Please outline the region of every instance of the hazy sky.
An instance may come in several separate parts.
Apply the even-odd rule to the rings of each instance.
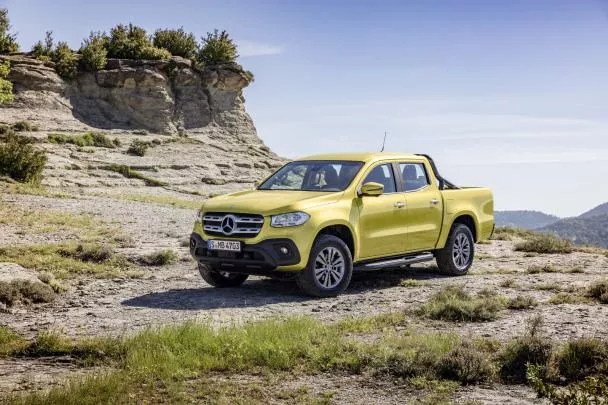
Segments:
[[[604,0],[568,0],[318,1],[158,1],[9,0],[0,3],[7,8],[22,47],[27,50],[50,29],[58,40],[66,40],[76,49],[91,30],[107,30],[119,22],[132,22],[152,31],[156,28],[181,26],[199,36],[215,28],[227,29],[240,44],[241,64],[255,73],[256,81],[246,90],[247,106],[264,141],[277,153],[289,157],[330,151],[379,150],[384,131],[388,131],[387,151],[422,152],[433,155],[445,177],[460,185],[482,185],[494,188],[496,209],[536,209],[562,216],[576,215],[608,199],[608,2]]]

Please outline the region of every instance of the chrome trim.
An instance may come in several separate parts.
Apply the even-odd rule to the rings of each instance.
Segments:
[[[217,215],[207,214],[202,216],[203,224],[203,230],[229,236],[239,234],[256,235],[260,233],[264,222],[264,218],[258,218],[256,214],[250,214],[251,215],[255,215],[255,217],[247,216],[248,214],[241,214],[227,213],[223,215]],[[235,225],[230,232],[226,232],[222,224],[227,217],[233,220]]]

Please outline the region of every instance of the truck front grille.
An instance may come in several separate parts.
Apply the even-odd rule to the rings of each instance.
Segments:
[[[260,232],[264,222],[264,218],[262,215],[229,213],[210,212],[203,215],[203,229],[207,234],[217,236],[225,236],[246,238],[250,238],[256,236]]]

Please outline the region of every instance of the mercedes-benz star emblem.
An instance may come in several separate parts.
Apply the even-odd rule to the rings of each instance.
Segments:
[[[228,216],[225,216],[221,223],[221,227],[224,234],[228,235],[232,234],[235,228],[236,223],[236,219],[235,217],[231,215],[226,215]]]

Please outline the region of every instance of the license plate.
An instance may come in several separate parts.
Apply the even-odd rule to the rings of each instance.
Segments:
[[[211,250],[234,251],[239,252],[241,251],[241,241],[215,240],[208,240],[208,249]]]

